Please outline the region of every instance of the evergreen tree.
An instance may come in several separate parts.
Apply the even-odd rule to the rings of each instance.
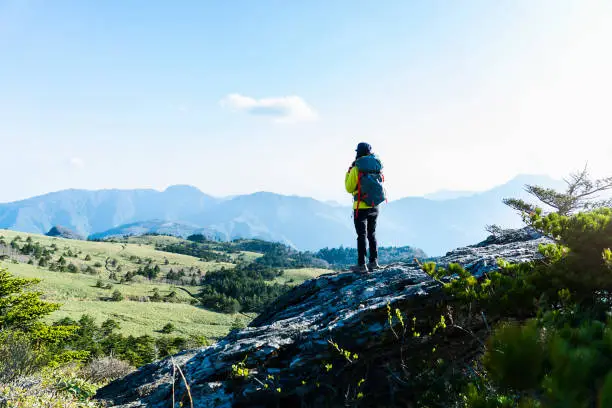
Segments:
[[[5,330],[18,330],[27,331],[34,330],[38,327],[44,327],[41,322],[41,319],[58,309],[60,304],[47,302],[41,299],[42,292],[28,290],[41,281],[37,279],[31,279],[15,278],[5,269],[0,268],[0,331]]]
[[[612,199],[600,199],[599,194],[607,190],[612,189],[612,177],[605,178],[594,180],[590,178],[586,165],[582,171],[571,174],[569,179],[565,180],[567,187],[565,192],[559,192],[553,189],[543,187],[534,185],[527,185],[525,188],[527,192],[534,196],[540,201],[550,207],[558,214],[562,216],[566,216],[581,210],[586,210],[612,206]],[[504,200],[504,203],[522,213],[530,214],[535,212],[538,207],[519,199],[509,198]]]
[[[168,334],[173,333],[171,332],[175,331],[175,327],[172,323],[168,323],[161,329],[161,333]]]
[[[153,290],[153,294],[151,298],[151,301],[156,302],[160,302],[163,300],[159,292],[158,288],[154,288]]]
[[[109,336],[115,332],[116,331],[120,329],[120,325],[119,324],[116,320],[112,319],[107,319],[107,320],[103,322],[100,328],[100,330],[103,336]]]
[[[123,300],[123,296],[121,292],[117,289],[112,293],[111,300],[114,301],[121,301]]]

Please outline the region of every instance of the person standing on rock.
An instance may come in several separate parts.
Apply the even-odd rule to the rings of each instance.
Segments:
[[[352,271],[366,273],[371,270],[379,268],[378,259],[378,251],[376,237],[376,228],[379,211],[379,205],[386,200],[386,193],[383,186],[384,178],[382,174],[382,161],[372,152],[372,148],[368,143],[360,142],[356,150],[356,158],[351,165],[345,176],[345,187],[347,192],[353,196],[354,223],[357,235],[357,242],[358,260],[357,264],[351,268]],[[366,266],[366,237],[369,245],[369,262]]]

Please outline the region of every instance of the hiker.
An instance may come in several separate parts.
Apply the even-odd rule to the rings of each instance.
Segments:
[[[345,187],[347,192],[354,196],[354,223],[357,235],[357,242],[358,260],[357,265],[352,267],[352,271],[366,273],[371,270],[379,269],[377,244],[375,235],[377,219],[379,212],[379,204],[386,200],[386,193],[383,186],[384,178],[382,174],[382,164],[380,160],[372,151],[372,147],[368,143],[360,142],[356,150],[356,159],[351,165],[345,177]],[[369,244],[369,262],[366,266],[366,236]]]

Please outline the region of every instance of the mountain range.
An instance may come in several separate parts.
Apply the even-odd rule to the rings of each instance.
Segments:
[[[288,196],[265,192],[222,198],[210,196],[191,186],[177,184],[162,191],[150,189],[118,190],[64,190],[10,203],[0,204],[0,228],[44,234],[56,225],[67,228],[80,235],[99,238],[117,235],[134,235],[153,232],[185,236],[195,233],[202,233],[214,239],[257,238],[285,243],[301,250],[315,250],[326,247],[355,246],[355,238],[351,208],[332,202],[322,202],[308,197]],[[427,197],[409,197],[393,201],[382,205],[377,232],[380,245],[389,246],[409,245],[423,249],[431,257],[457,247],[480,241],[488,235],[484,228],[488,224],[497,224],[504,227],[521,227],[521,218],[501,201],[507,197],[528,198],[523,188],[526,183],[561,189],[565,183],[545,176],[521,175],[504,184],[487,191],[475,193],[447,191]]]

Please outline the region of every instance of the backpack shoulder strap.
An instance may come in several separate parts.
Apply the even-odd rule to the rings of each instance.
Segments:
[[[355,219],[357,218],[360,204],[361,200],[361,179],[364,173],[358,169],[358,173],[357,190],[357,204],[355,210]]]

